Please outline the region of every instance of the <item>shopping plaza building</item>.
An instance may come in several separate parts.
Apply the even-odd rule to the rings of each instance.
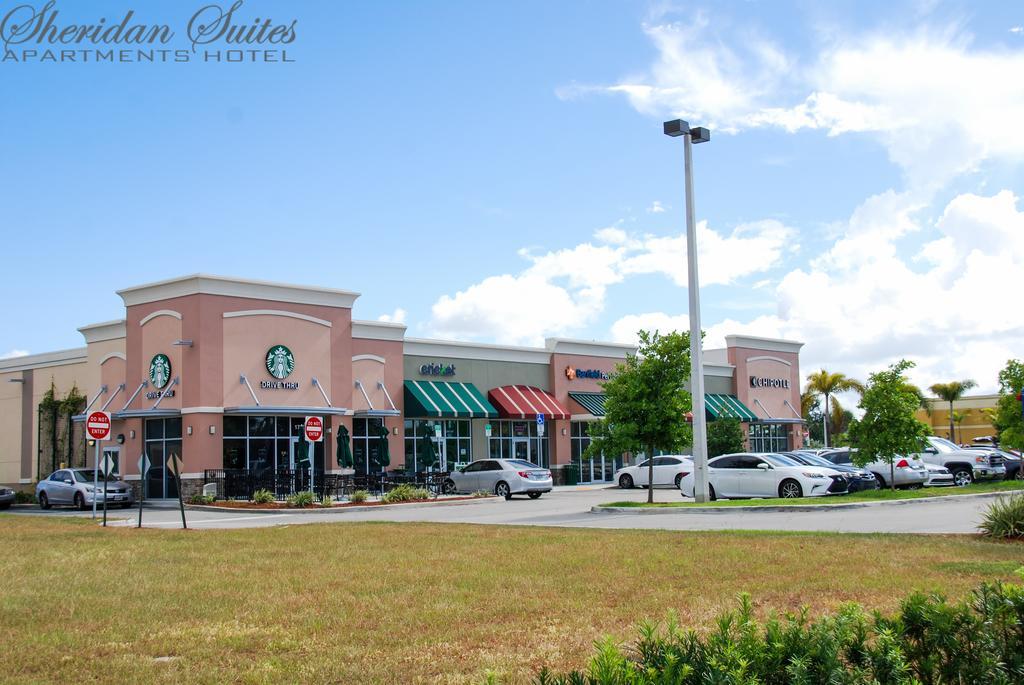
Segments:
[[[82,425],[85,411],[106,410],[112,414],[112,438],[99,444],[100,454],[122,478],[139,484],[149,499],[177,496],[173,474],[165,465],[172,454],[181,458],[184,493],[197,490],[210,470],[308,469],[300,444],[305,416],[323,417],[326,440],[313,445],[313,473],[342,473],[335,457],[336,437],[349,434],[356,475],[379,470],[378,452],[387,441],[391,470],[421,471],[425,440],[430,442],[439,462],[428,467],[448,471],[478,458],[521,458],[552,469],[556,483],[565,481],[567,465],[576,464],[580,482],[606,482],[629,455],[580,459],[589,442],[588,425],[605,414],[601,382],[636,348],[622,344],[552,338],[538,348],[407,338],[402,324],[352,319],[356,292],[201,275],[194,275],[119,290],[125,309],[124,319],[82,326],[84,347],[0,361],[0,484],[25,487],[62,466],[92,466],[95,450],[87,447]],[[742,419],[750,450],[767,451],[800,447],[805,440],[799,402],[799,342],[728,335],[726,349],[705,350],[704,371],[708,419],[732,416]],[[49,409],[76,387],[85,398],[65,417]],[[141,455],[147,455],[151,467],[140,478]]]

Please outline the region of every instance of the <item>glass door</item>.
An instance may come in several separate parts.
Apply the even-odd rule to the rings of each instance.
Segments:
[[[432,470],[451,471],[455,469],[454,459],[452,464],[448,463],[446,447],[446,442],[444,438],[433,436],[431,439],[433,443],[437,459],[437,463]]]
[[[512,458],[529,462],[533,462],[530,458],[530,441],[526,437],[521,439],[512,439]]]

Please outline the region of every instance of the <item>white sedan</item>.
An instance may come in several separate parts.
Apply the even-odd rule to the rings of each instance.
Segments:
[[[684,455],[664,455],[653,458],[654,485],[668,485],[679,487],[681,480],[687,475],[693,471],[692,457]],[[644,460],[633,466],[628,466],[618,470],[614,477],[620,488],[630,489],[635,486],[644,487],[648,485],[649,460]]]
[[[781,454],[742,453],[719,456],[708,462],[709,492],[711,499],[722,498],[793,498],[845,493],[848,489],[847,474],[825,467],[803,465]],[[694,488],[692,473],[684,477],[679,486],[683,496],[693,497]]]
[[[508,500],[515,494],[525,494],[531,499],[536,499],[553,489],[552,473],[548,470],[526,461],[513,459],[486,459],[475,461],[456,471],[451,472],[444,483],[444,492],[449,493],[471,493],[481,491],[495,494]]]

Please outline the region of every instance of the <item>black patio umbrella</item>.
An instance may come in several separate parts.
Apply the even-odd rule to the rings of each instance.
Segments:
[[[390,455],[388,439],[389,431],[386,426],[381,426],[379,430],[379,440],[376,461],[383,472],[390,463]]]
[[[438,463],[438,456],[433,441],[429,435],[424,434],[421,438],[417,456],[417,463],[419,467],[425,471],[430,469],[433,466]]]
[[[352,468],[354,462],[350,444],[348,428],[342,424],[337,427],[337,449],[336,453],[338,465],[343,468]]]

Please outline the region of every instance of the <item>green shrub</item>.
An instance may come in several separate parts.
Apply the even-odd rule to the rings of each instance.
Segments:
[[[253,493],[251,502],[258,504],[269,504],[275,502],[275,496],[270,490],[264,489],[259,489]]]
[[[415,501],[427,500],[430,496],[428,491],[422,488],[417,488],[408,484],[402,484],[397,486],[382,496],[381,502],[387,504]]]
[[[17,490],[19,491],[15,491],[15,504],[35,504],[37,501],[34,492],[24,491]]]
[[[586,670],[557,675],[544,668],[534,681],[538,685],[631,685],[727,683],[743,684],[770,683],[801,685],[832,683],[847,685],[936,685],[948,683],[1003,685],[1024,681],[1024,585],[983,584],[968,602],[949,603],[940,595],[916,593],[905,599],[895,617],[885,617],[849,603],[833,614],[811,622],[806,611],[757,622],[753,616],[753,606],[748,595],[741,595],[739,609],[718,618],[716,628],[706,635],[681,628],[672,616],[664,628],[647,622],[641,626],[639,639],[627,650],[608,639],[599,642]]]
[[[489,497],[492,493],[489,491],[481,489],[473,492],[472,496],[476,498]]]
[[[313,493],[309,491],[300,491],[294,493],[287,498],[287,505],[290,507],[304,507],[312,505],[316,502]]]
[[[369,493],[365,490],[357,490],[352,492],[348,500],[353,503],[363,503],[367,501],[369,497]]]
[[[1002,497],[993,502],[988,508],[979,527],[984,535],[995,538],[1019,538],[1024,537],[1024,494],[1018,494],[1007,497]]]
[[[215,501],[215,497],[211,495],[205,495],[201,493],[194,493],[189,499],[189,503],[195,505],[207,505],[211,504]]]

